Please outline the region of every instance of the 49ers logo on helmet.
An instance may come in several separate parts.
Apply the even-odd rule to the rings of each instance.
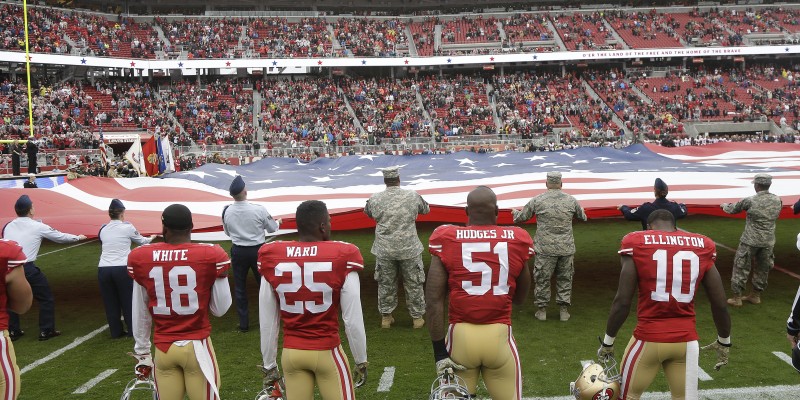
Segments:
[[[613,400],[614,398],[614,391],[610,388],[606,388],[596,393],[592,398],[592,400]]]

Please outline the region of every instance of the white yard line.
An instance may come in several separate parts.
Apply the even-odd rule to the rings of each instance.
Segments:
[[[732,388],[707,389],[699,391],[699,399],[707,400],[726,399],[755,399],[760,398],[783,399],[796,399],[797,395],[800,391],[800,385],[782,385],[780,386],[752,387]],[[671,399],[670,393],[666,392],[658,393],[646,393],[642,395],[641,400],[666,400]],[[574,396],[556,396],[554,397],[524,397],[523,400],[574,400]]]
[[[777,271],[781,272],[793,278],[800,280],[800,275],[783,268],[777,265],[773,265],[773,269]],[[718,248],[722,248],[735,253],[736,249],[725,245],[719,242],[715,242]],[[679,228],[679,230],[686,232],[692,232]]]
[[[710,381],[714,379],[708,374],[702,368],[698,367],[698,379],[701,381]]]
[[[393,381],[395,372],[395,366],[385,367],[382,375],[379,381],[377,392],[389,392],[393,385]]]
[[[793,365],[791,356],[783,352],[775,351],[771,353],[773,354],[777,357],[791,366]]]
[[[73,394],[83,394],[88,392],[92,388],[96,385],[103,380],[107,378],[118,370],[116,369],[109,369],[104,371],[81,386],[74,391]]]
[[[37,258],[60,252],[66,250],[81,246],[87,244],[92,243],[98,241],[98,239],[93,239],[74,245],[59,249],[38,255]]]
[[[108,324],[103,326],[95,330],[84,336],[76,338],[74,341],[66,346],[59,349],[42,358],[37,360],[21,369],[19,374],[21,375],[39,366],[56,358],[66,352],[76,347],[97,335],[108,328]]]

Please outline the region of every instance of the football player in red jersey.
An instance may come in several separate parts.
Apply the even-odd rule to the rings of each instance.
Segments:
[[[31,306],[33,297],[31,288],[25,277],[23,268],[16,268],[23,266],[27,260],[22,248],[14,241],[0,239],[0,277],[6,284],[0,286],[0,329],[2,333],[0,337],[0,385],[0,400],[15,400],[20,392],[20,373],[16,361],[14,347],[8,333],[9,318],[7,309],[20,314],[27,312]]]
[[[148,374],[154,363],[150,355],[150,330],[154,323],[155,363],[155,381],[160,400],[183,400],[186,394],[193,400],[219,400],[220,375],[210,336],[211,328],[208,312],[221,317],[230,307],[232,300],[227,278],[230,261],[226,252],[218,245],[191,242],[192,217],[189,208],[180,204],[172,204],[162,212],[162,228],[164,243],[150,244],[135,248],[128,256],[128,271],[134,281],[133,296],[133,332],[135,340],[135,356],[139,361],[136,367],[137,374]]]
[[[429,238],[429,250],[432,256],[426,287],[427,314],[438,376],[453,371],[464,380],[470,393],[475,394],[479,376],[482,376],[491,398],[497,400],[520,399],[522,388],[519,358],[511,328],[511,304],[523,304],[531,285],[531,274],[526,261],[533,255],[533,242],[527,231],[516,226],[496,226],[498,211],[496,195],[489,187],[479,186],[469,193],[467,200],[468,223],[466,227],[450,225],[439,226]],[[446,340],[444,320],[445,300],[449,296],[449,326]]]
[[[299,241],[278,241],[262,245],[258,258],[259,270],[262,276],[259,299],[259,314],[265,387],[279,378],[276,360],[279,326],[283,322],[283,347],[281,362],[285,380],[286,395],[288,400],[313,399],[315,382],[324,400],[351,400],[355,398],[348,360],[341,347],[338,317],[340,308],[351,352],[356,363],[356,387],[365,382],[367,365],[366,340],[360,297],[359,271],[363,270],[363,260],[358,247],[352,244],[330,240],[330,217],[325,203],[314,199],[300,204],[295,212]]]
[[[612,304],[605,335],[598,351],[598,358],[613,357],[613,347],[615,336],[627,317],[635,292],[638,287],[637,325],[625,351],[622,363],[621,399],[638,399],[651,383],[660,368],[664,369],[673,399],[698,399],[697,381],[699,349],[695,321],[694,298],[698,284],[702,283],[711,303],[711,309],[718,336],[717,341],[703,348],[717,351],[718,359],[715,370],[727,364],[730,345],[730,321],[723,284],[715,264],[716,244],[707,236],[676,230],[674,217],[668,210],[655,210],[648,218],[649,230],[630,233],[623,238],[620,251],[622,267],[617,294]]]

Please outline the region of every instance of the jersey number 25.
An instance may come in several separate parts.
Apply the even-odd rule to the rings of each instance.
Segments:
[[[328,284],[321,282],[316,282],[313,275],[317,272],[328,272],[332,271],[332,262],[306,262],[302,268],[296,262],[281,262],[274,269],[276,276],[284,276],[284,274],[289,274],[292,282],[279,284],[275,289],[278,295],[280,303],[280,309],[286,312],[296,314],[303,314],[305,310],[315,314],[324,312],[328,310],[332,304],[332,289]],[[322,294],[322,303],[318,304],[314,301],[295,301],[291,303],[286,302],[286,293],[297,293],[304,285],[309,291]]]

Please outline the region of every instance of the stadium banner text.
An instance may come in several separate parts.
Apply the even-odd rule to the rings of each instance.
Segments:
[[[785,45],[775,46],[729,47],[710,47],[618,50],[598,51],[576,51],[459,56],[373,58],[369,57],[323,58],[269,58],[247,59],[192,59],[154,60],[93,57],[31,53],[31,64],[74,65],[78,66],[150,70],[224,68],[248,68],[323,67],[386,67],[437,66],[500,63],[523,63],[557,61],[572,61],[680,57],[716,57],[733,56],[793,54],[800,52],[800,46]],[[1,51],[0,61],[25,63],[25,53]]]

